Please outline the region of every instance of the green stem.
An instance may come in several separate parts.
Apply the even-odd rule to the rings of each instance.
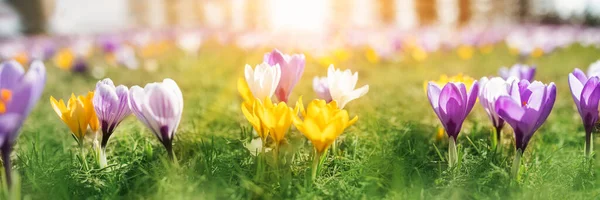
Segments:
[[[320,165],[320,159],[322,155],[323,154],[319,152],[315,152],[315,155],[313,161],[312,172],[312,176],[311,176],[313,181],[315,181],[318,173],[319,163]]]
[[[449,139],[449,158],[448,163],[449,161],[449,167],[454,167],[458,162],[458,158],[456,142],[454,138],[452,137],[448,137]]]
[[[512,176],[515,180],[518,176],[518,175],[520,167],[520,163],[522,155],[523,154],[521,150],[517,150],[515,156],[512,167]]]
[[[585,150],[585,154],[588,159],[593,151],[593,139],[591,131],[590,133],[586,132]]]
[[[80,147],[80,158],[85,170],[89,170],[89,167],[87,161],[85,152],[85,148],[83,144],[82,146],[83,143],[79,143],[81,144]]]

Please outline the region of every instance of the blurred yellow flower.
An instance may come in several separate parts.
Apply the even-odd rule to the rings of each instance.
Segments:
[[[413,59],[419,62],[424,61],[428,56],[427,52],[424,49],[420,48],[416,47],[418,48],[414,48],[411,52],[411,56],[413,57]]]
[[[65,124],[69,127],[73,135],[77,142],[81,145],[86,134],[87,128],[95,117],[96,122],[95,126],[96,130],[98,126],[98,120],[95,113],[91,100],[94,94],[93,92],[89,92],[87,96],[81,96],[76,97],[73,93],[71,96],[66,106],[62,98],[59,102],[53,97],[51,95],[50,100],[51,104],[54,110]]]
[[[323,153],[336,139],[340,135],[341,135],[346,128],[353,124],[358,120],[358,116],[356,116],[350,120],[348,112],[345,110],[338,108],[336,100],[328,104],[327,104],[325,100],[321,100],[315,99],[309,103],[305,110],[301,100],[297,101],[297,108],[303,117],[302,119],[296,115],[294,117],[294,123],[298,130],[306,136],[312,143],[315,149],[319,155]]]
[[[0,114],[5,113],[7,108],[6,105],[7,103],[11,101],[12,97],[12,91],[7,89],[0,89]]]
[[[479,48],[480,52],[483,54],[489,54],[493,51],[494,47],[492,44],[488,44],[484,45],[480,47]]]
[[[531,57],[536,58],[538,58],[544,55],[544,53],[543,49],[542,49],[538,47],[536,47],[531,53]]]
[[[254,100],[255,99],[247,83],[244,78],[239,78],[237,84],[237,88],[243,100],[243,101],[242,105],[247,108],[245,109],[251,110]]]
[[[28,65],[29,57],[27,53],[26,52],[22,52],[17,54],[12,58],[23,66],[27,66]]]
[[[438,127],[437,134],[436,133],[436,138],[439,142],[440,141],[443,139],[444,139],[445,134],[446,136],[445,131],[446,130],[442,127]]]
[[[474,51],[473,47],[466,45],[462,45],[457,49],[457,53],[459,57],[463,60],[468,60],[472,58],[474,53]]]
[[[63,48],[57,52],[54,58],[54,61],[55,65],[62,69],[67,70],[69,70],[73,65],[75,61],[75,56],[73,52],[69,49],[67,48]]]
[[[465,84],[467,91],[471,91],[470,90],[475,80],[472,78],[461,73],[458,73],[460,74],[450,77],[449,78],[446,74],[441,75],[439,80],[435,81],[436,80],[431,81],[433,82],[439,86],[442,87],[448,83],[451,82],[460,82]],[[427,92],[427,89],[429,81],[425,81],[423,85],[424,87],[424,91]]]
[[[372,48],[368,48],[365,52],[365,56],[368,62],[375,64],[379,63],[380,59],[380,58],[377,52]]]

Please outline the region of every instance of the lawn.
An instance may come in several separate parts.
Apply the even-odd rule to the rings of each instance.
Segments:
[[[596,199],[600,197],[598,157],[589,161],[584,156],[584,131],[567,83],[568,73],[577,67],[585,70],[589,64],[600,58],[597,49],[575,45],[525,62],[537,66],[536,80],[556,83],[558,94],[554,108],[547,121],[534,136],[524,155],[524,167],[518,180],[511,179],[510,171],[514,153],[512,130],[506,125],[499,150],[491,148],[492,125],[478,102],[465,122],[458,140],[461,162],[457,169],[448,169],[446,158],[448,146],[447,138],[436,138],[440,124],[428,102],[423,86],[424,81],[438,79],[441,74],[453,75],[462,73],[478,79],[483,76],[495,76],[501,66],[509,66],[517,62],[517,57],[508,53],[507,47],[499,46],[489,55],[476,53],[472,59],[462,60],[453,52],[438,52],[419,62],[409,59],[374,64],[367,61],[359,49],[353,50],[350,59],[334,63],[336,67],[360,72],[358,87],[368,83],[371,89],[367,95],[348,104],[347,108],[351,116],[359,115],[358,122],[346,130],[339,141],[335,153],[328,153],[321,176],[311,182],[312,145],[294,127],[287,135],[287,144],[283,149],[283,166],[268,166],[263,177],[257,177],[256,159],[244,146],[251,140],[250,127],[240,109],[241,99],[236,88],[237,79],[243,76],[245,64],[255,65],[262,62],[262,55],[272,49],[246,50],[207,44],[196,57],[185,56],[182,52],[172,51],[159,60],[160,68],[155,72],[108,67],[105,74],[116,83],[131,86],[171,78],[179,84],[185,101],[182,121],[173,143],[177,164],[168,160],[165,149],[150,131],[132,115],[119,126],[109,142],[107,151],[109,167],[102,169],[95,167],[90,151],[87,161],[92,167],[86,170],[77,158],[79,150],[66,125],[61,122],[50,106],[49,97],[66,98],[72,93],[83,94],[93,89],[98,78],[66,72],[47,62],[48,80],[43,96],[24,125],[12,156],[15,170],[20,176],[21,196],[36,199],[384,199]],[[305,105],[316,96],[312,90],[312,77],[326,75],[326,67],[319,64],[306,52],[294,52],[307,54],[307,63],[304,75],[290,98],[293,103],[302,95]],[[104,65],[100,58],[93,58],[92,65],[99,67]],[[86,142],[91,149],[91,139]]]

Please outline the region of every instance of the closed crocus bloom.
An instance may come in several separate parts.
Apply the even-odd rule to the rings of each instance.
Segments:
[[[46,79],[46,70],[44,64],[39,61],[33,61],[26,73],[24,69],[20,64],[14,61],[10,61],[0,64],[0,150],[2,154],[2,159],[5,171],[6,182],[11,185],[11,171],[12,167],[10,163],[10,156],[13,145],[18,136],[19,130],[33,107],[39,99],[44,88]]]
[[[586,149],[585,153],[589,156],[592,150],[592,133],[594,126],[598,120],[598,109],[600,98],[600,81],[598,76],[591,76],[589,79],[580,69],[576,69],[571,73],[569,75],[569,84],[572,96],[582,120],[586,134]]]
[[[510,79],[509,78],[509,77],[513,77],[517,79],[518,80],[524,80],[533,81],[536,72],[536,68],[525,65],[520,64],[516,64],[509,69],[509,68],[504,67],[499,70],[499,75],[506,80]]]
[[[271,66],[267,63],[263,63],[258,65],[254,69],[249,65],[245,65],[245,77],[248,87],[252,93],[254,98],[259,98],[257,99],[263,100],[266,98],[270,98],[274,94],[281,77],[281,70],[278,64]]]
[[[272,66],[279,65],[281,69],[281,76],[279,82],[275,91],[275,94],[280,101],[287,103],[292,90],[300,79],[304,71],[305,63],[305,56],[302,54],[297,54],[289,55],[281,53],[279,50],[276,49],[271,52],[264,55],[264,62]]]
[[[72,133],[78,144],[83,145],[84,138],[86,134],[88,126],[90,126],[90,122],[92,122],[93,117],[95,113],[93,106],[90,100],[93,96],[93,92],[89,92],[87,96],[76,96],[72,94],[66,105],[62,99],[58,100],[51,96],[50,99],[51,104],[54,110],[60,118],[70,129]]]
[[[271,137],[275,143],[276,149],[283,143],[285,135],[291,126],[293,116],[296,112],[291,108],[290,109],[284,101],[274,105],[269,98],[266,98],[264,102],[258,101],[253,102],[252,110],[249,110],[242,106],[242,110],[245,116],[258,133],[265,143],[267,136]]]
[[[429,83],[427,91],[429,100],[432,107],[444,127],[449,138],[449,164],[452,168],[458,161],[456,150],[456,140],[461,130],[463,122],[472,109],[477,99],[479,89],[479,85],[477,81],[474,81],[469,91],[463,82],[450,82],[446,84],[441,88],[436,83],[432,82]]]
[[[256,132],[263,142],[262,145],[266,144],[266,140],[268,136],[269,132],[269,131],[268,127],[264,124],[258,113],[260,111],[262,111],[264,106],[262,101],[255,100],[257,101],[252,101],[248,106],[246,103],[242,104],[241,108],[244,115],[248,121],[253,127]],[[272,101],[268,98],[266,98],[265,103],[267,102],[269,103]]]
[[[182,93],[177,84],[171,79],[166,79],[161,82],[147,84],[144,88],[138,86],[134,86],[130,89],[129,98],[129,105],[131,110],[138,119],[151,130],[162,143],[166,149],[170,158],[173,159],[172,140],[180,122],[183,110],[183,98]]]
[[[328,73],[327,77],[329,90],[332,100],[337,102],[340,109],[343,109],[347,103],[353,100],[361,97],[365,95],[369,90],[369,85],[366,85],[357,89],[355,89],[358,79],[358,72],[352,73],[349,69],[342,71],[338,69],[335,69],[333,65],[330,65],[328,69]]]
[[[131,111],[129,107],[129,90],[126,86],[120,85],[116,87],[111,79],[108,78],[100,81],[96,84],[95,94],[93,98],[93,103],[95,111],[97,115],[97,119],[99,119],[102,132],[102,137],[100,145],[101,149],[101,166],[106,166],[106,159],[105,151],[108,140],[123,119],[131,114]]]
[[[479,94],[479,100],[486,112],[491,121],[496,132],[496,137],[497,143],[501,138],[501,131],[504,125],[504,120],[499,117],[495,110],[495,101],[501,96],[507,96],[511,84],[514,79],[508,81],[503,79],[499,77],[496,77],[489,79],[487,77],[483,77],[479,82],[481,86]]]
[[[537,130],[545,121],[549,115],[553,107],[556,97],[556,88],[553,82],[547,85],[538,81],[530,82],[526,80],[522,80],[513,82],[508,96],[502,96],[498,98],[495,104],[495,108],[498,115],[508,123],[514,130],[515,145],[517,152],[513,166],[513,175],[517,176],[521,156],[533,135]]]
[[[331,95],[330,94],[328,85],[328,81],[327,77],[314,77],[313,82],[313,89],[319,99],[322,99],[329,103],[330,102],[332,101]]]
[[[342,134],[345,129],[356,122],[358,119],[358,115],[351,119],[347,111],[339,108],[336,101],[327,104],[325,100],[315,99],[309,103],[305,110],[300,99],[297,104],[303,119],[294,114],[294,124],[300,132],[310,140],[316,150],[316,154],[314,159],[312,175],[313,179],[316,178],[318,161],[327,148],[335,141],[338,136]]]

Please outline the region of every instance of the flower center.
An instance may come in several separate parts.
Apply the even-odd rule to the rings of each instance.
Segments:
[[[527,106],[527,102],[525,101],[523,101],[522,104],[522,106]]]
[[[10,90],[6,89],[0,89],[0,114],[5,113],[6,111],[6,104],[7,104],[11,101],[12,97],[12,93]]]

